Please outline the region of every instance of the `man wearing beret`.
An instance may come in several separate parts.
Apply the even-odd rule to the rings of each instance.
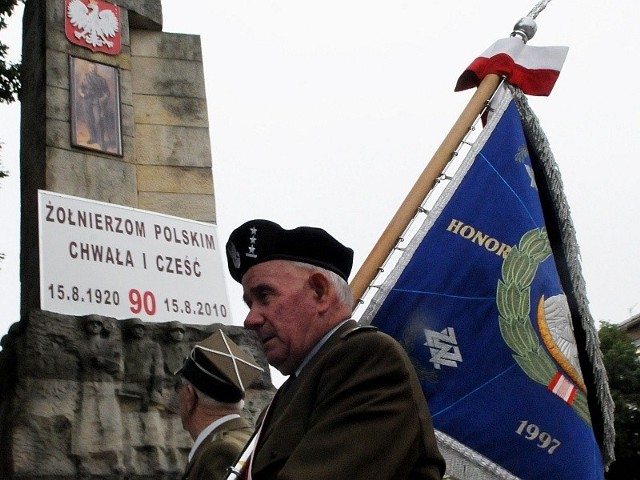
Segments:
[[[195,442],[190,452],[183,479],[196,480],[221,480],[227,478],[227,469],[233,465],[235,460],[253,433],[253,429],[249,425],[241,416],[245,389],[264,371],[256,363],[220,330],[194,346],[177,375],[179,380],[176,386],[180,414],[183,425]]]
[[[259,219],[247,222],[233,231],[227,243],[227,260],[231,276],[243,286],[243,299],[250,309],[243,325],[257,333],[269,363],[289,378],[278,391],[263,415],[255,449],[247,464],[246,477],[254,480],[283,479],[325,480],[330,479],[370,480],[441,479],[445,469],[445,463],[437,447],[430,414],[415,371],[406,353],[394,339],[370,326],[361,326],[350,318],[353,302],[348,283],[354,253],[320,228],[304,227],[288,230],[273,222]]]

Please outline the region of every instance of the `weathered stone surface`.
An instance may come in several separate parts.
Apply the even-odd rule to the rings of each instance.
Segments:
[[[60,31],[64,35],[65,2],[47,2],[46,17],[46,26],[48,31]]]
[[[117,67],[128,70],[131,68],[130,63],[130,49],[129,45],[123,42],[121,52],[117,55],[111,55],[100,52],[94,52],[84,47],[69,42],[63,30],[59,31],[55,30],[50,32],[46,38],[46,45],[48,52],[56,51],[62,53],[72,56],[89,60]]]
[[[123,156],[121,160],[128,163],[134,163],[135,165],[135,160],[132,153],[134,152],[135,148],[135,139],[132,135],[128,135],[123,132],[122,136],[123,152]]]
[[[187,60],[202,62],[202,55],[200,37],[195,35],[162,32],[162,34],[141,30],[132,32],[131,39],[131,52],[132,56]]]
[[[120,100],[122,105],[133,106],[133,90],[132,86],[133,84],[131,70],[120,69],[119,75],[120,79]],[[133,118],[133,115],[130,116]]]
[[[142,165],[137,168],[138,186],[138,191],[145,192],[181,193],[210,194],[213,190],[213,182],[211,168],[195,168],[164,166],[148,166]]]
[[[120,107],[121,125],[121,130],[122,134],[127,136],[134,137],[135,135],[134,113],[134,109],[133,105],[123,104],[121,103]],[[134,161],[134,149],[129,150],[123,150],[124,155],[128,161]]]
[[[139,197],[139,208],[190,219],[195,220],[215,223],[216,219],[214,198],[213,194],[207,195],[185,194],[146,192],[140,192]]]
[[[135,123],[144,124],[166,125],[171,126],[208,127],[207,107],[205,98],[179,98],[167,96],[161,96],[134,94],[134,105]]]
[[[46,91],[47,95],[46,116],[48,119],[67,120],[70,118],[70,111],[69,90],[55,87],[47,86]]]
[[[184,60],[143,57],[134,56],[132,60],[132,69],[135,73],[133,79],[133,88],[134,94],[158,95],[180,97],[204,98],[205,94],[204,77],[202,63]]]
[[[65,34],[64,29],[64,22],[61,28],[57,25],[54,28],[47,31],[46,42],[46,48],[50,51],[57,51],[63,53],[68,53],[73,56],[88,57],[91,53],[91,51],[78,45],[70,43]]]
[[[70,140],[71,136],[70,129],[70,125],[69,120],[65,121],[53,119],[49,119],[46,123],[46,143],[50,146],[63,149],[70,149]]]
[[[50,86],[69,90],[69,59],[67,54],[61,52],[51,51],[46,59],[47,83]]]
[[[130,13],[128,9],[123,7],[122,3],[118,3],[120,7],[120,28],[122,51],[125,55],[130,56],[130,46],[131,42],[130,27]]]
[[[47,148],[47,190],[85,198],[133,207],[137,206],[136,167],[109,156],[100,156],[53,148]]]
[[[131,29],[140,29],[161,30],[162,26],[162,9],[160,0],[121,0],[117,3],[123,8],[129,10],[129,21]]]
[[[152,125],[137,124],[135,133],[136,141],[134,157],[137,164],[144,165],[163,165],[193,167],[211,167],[212,162],[210,141],[208,129],[176,126]]]
[[[60,480],[82,478],[119,479],[152,478],[177,479],[181,477],[192,441],[182,427],[177,410],[173,373],[196,342],[221,329],[246,352],[250,353],[265,371],[247,390],[245,416],[253,426],[275,391],[260,344],[254,333],[240,327],[217,324],[206,326],[185,325],[185,338],[177,341],[168,335],[168,323],[143,323],[144,337],[138,338],[129,334],[134,319],[119,320],[94,315],[79,317],[34,310],[3,338],[0,354],[0,378],[4,393],[0,399],[0,429],[3,444],[11,445],[11,449],[0,449],[0,477],[9,479],[55,478]],[[88,319],[97,320],[98,330],[88,327]]]

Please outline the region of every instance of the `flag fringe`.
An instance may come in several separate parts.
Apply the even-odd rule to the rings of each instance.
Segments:
[[[476,451],[457,441],[453,438],[436,429],[435,433],[439,448],[447,463],[447,476],[451,478],[481,480],[520,480],[520,479]]]
[[[524,131],[531,148],[533,148],[541,164],[558,222],[566,257],[566,265],[572,285],[585,339],[587,354],[592,366],[597,399],[603,420],[602,449],[603,462],[606,469],[615,459],[614,449],[615,441],[614,416],[614,405],[608,385],[607,373],[603,362],[598,334],[589,309],[585,283],[580,263],[580,254],[573,223],[571,219],[569,206],[565,196],[560,172],[546,136],[541,127],[537,117],[533,112],[524,93],[516,87],[509,85],[522,121]]]

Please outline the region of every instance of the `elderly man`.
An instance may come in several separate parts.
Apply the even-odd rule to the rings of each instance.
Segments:
[[[176,385],[180,414],[183,425],[195,442],[190,452],[183,479],[196,480],[221,480],[227,477],[228,471],[253,433],[253,429],[249,425],[241,416],[246,388],[258,377],[263,370],[255,364],[253,359],[245,353],[220,330],[201,342],[196,344],[178,372],[179,380]]]
[[[304,227],[288,230],[268,220],[252,220],[234,230],[227,243],[228,266],[232,277],[242,284],[245,301],[249,309],[244,326],[258,333],[268,362],[289,378],[276,394],[264,416],[253,455],[248,463],[248,473],[253,480],[280,479],[364,479],[368,480],[441,479],[446,465],[436,445],[430,414],[415,371],[405,352],[395,340],[370,326],[360,326],[351,318],[352,299],[347,280],[352,266],[353,252],[320,228]]]

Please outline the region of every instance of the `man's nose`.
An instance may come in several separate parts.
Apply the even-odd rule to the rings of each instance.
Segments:
[[[263,318],[261,314],[254,308],[250,308],[244,321],[244,327],[248,329],[256,329],[261,326],[263,322]]]

